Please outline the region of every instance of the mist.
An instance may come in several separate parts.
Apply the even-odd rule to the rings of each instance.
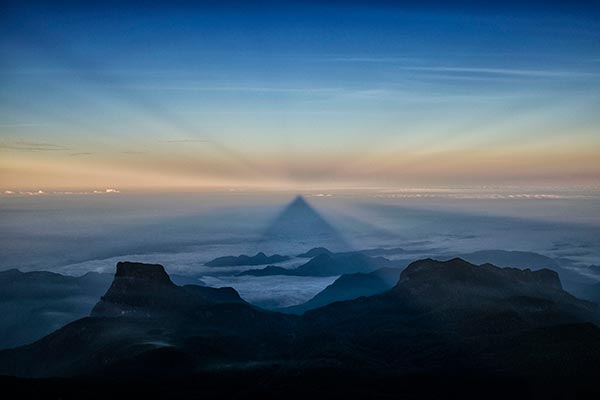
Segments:
[[[588,192],[568,197],[537,194],[524,196],[509,192],[440,192],[407,190],[395,192],[359,192],[307,193],[305,198],[316,214],[334,230],[336,237],[314,236],[313,232],[294,232],[294,237],[277,237],[272,229],[296,193],[127,193],[93,196],[64,195],[1,197],[0,212],[1,269],[42,270],[77,276],[90,272],[113,273],[116,263],[123,260],[164,264],[168,272],[202,280],[212,286],[233,286],[247,300],[263,306],[288,306],[306,301],[331,283],[333,279],[291,277],[236,277],[238,273],[251,267],[213,268],[203,264],[219,256],[259,253],[280,254],[293,257],[282,265],[291,269],[305,261],[294,257],[314,247],[324,246],[336,251],[402,247],[406,253],[389,257],[412,261],[418,258],[493,249],[529,251],[562,260],[562,264],[586,275],[588,265],[600,265],[600,223],[595,217],[598,213],[598,196]]]

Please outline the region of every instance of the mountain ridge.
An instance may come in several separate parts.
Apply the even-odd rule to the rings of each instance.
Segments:
[[[117,312],[93,312],[92,316],[74,322],[30,345],[0,352],[0,373],[23,376],[70,376],[82,374],[147,374],[143,361],[156,356],[160,360],[182,360],[178,366],[184,374],[219,367],[224,371],[243,371],[253,365],[293,366],[309,372],[326,365],[332,368],[358,368],[365,373],[377,374],[390,370],[402,375],[424,369],[432,373],[477,370],[493,376],[499,368],[523,376],[535,375],[552,376],[563,368],[569,375],[593,372],[594,366],[588,362],[590,354],[600,354],[600,330],[598,326],[598,305],[577,299],[561,289],[555,273],[525,271],[488,265],[478,266],[459,259],[443,262],[427,259],[410,264],[393,288],[381,294],[333,303],[296,316],[263,310],[231,297],[223,299],[211,297],[220,292],[197,286],[179,287],[168,281],[163,266],[126,263],[117,268],[114,284],[99,303],[108,302]],[[140,294],[156,297],[140,304],[137,298]],[[533,353],[525,349],[540,342],[540,349]],[[201,291],[209,298],[197,298],[190,292]],[[584,331],[577,327],[589,323]]]
[[[218,257],[204,264],[207,266],[216,267],[241,266],[250,265],[248,266],[261,265],[283,262],[289,260],[291,257],[276,254],[268,256],[263,252],[259,252],[253,256],[243,255],[237,256],[228,256]]]

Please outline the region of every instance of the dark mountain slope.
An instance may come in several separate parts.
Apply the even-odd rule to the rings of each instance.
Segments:
[[[125,262],[118,262],[113,284],[92,311],[91,316],[96,317],[106,317],[139,316],[148,317],[158,313],[170,314],[184,312],[199,306],[220,303],[245,303],[239,296],[237,292],[230,288],[214,288],[192,285],[180,287],[173,283],[162,265]]]
[[[581,292],[583,298],[600,304],[600,283],[596,283],[596,284],[587,285],[581,289],[582,294]]]
[[[241,299],[235,290],[228,288],[217,289],[191,285],[181,287],[173,284],[161,265],[119,262],[112,286],[94,308],[90,317],[76,321],[30,345],[0,352],[0,374],[5,373],[28,376],[54,376],[77,375],[100,372],[108,367],[112,369],[130,362],[135,363],[142,354],[164,348],[168,348],[201,357],[198,361],[199,365],[217,362],[224,357],[231,362],[235,359],[259,359],[270,356],[272,347],[289,340],[289,331],[295,322],[294,318],[261,310],[248,304]],[[261,354],[255,353],[258,347]]]
[[[577,363],[585,359],[585,365],[595,372],[599,367],[591,364],[589,355],[583,350],[586,346],[590,354],[600,355],[600,332],[596,325],[590,325],[591,334],[582,335],[580,343],[562,337],[560,332],[576,332],[580,323],[599,322],[598,306],[575,298],[560,288],[560,282],[556,273],[548,270],[535,271],[496,267],[489,265],[477,266],[460,259],[443,262],[428,259],[414,262],[403,272],[397,285],[390,291],[380,295],[331,304],[304,314],[303,321],[307,334],[300,336],[307,341],[299,347],[310,350],[310,357],[318,359],[334,353],[339,363],[362,362],[375,364],[377,368],[424,369],[441,372],[450,369],[454,371],[479,370],[493,374],[502,368],[516,374],[547,373],[568,360],[569,368],[582,372]],[[523,343],[518,349],[513,344],[521,340],[532,346],[548,335],[556,342],[546,340],[548,347],[539,352],[525,352]],[[528,363],[536,366],[537,370],[528,370],[522,366]],[[571,350],[578,353],[573,360],[568,354]],[[322,339],[334,333],[330,340]]]
[[[101,296],[107,291],[113,279],[113,274],[91,272],[79,277],[63,275],[57,273],[42,271],[24,272],[14,269],[0,272],[0,315],[0,348],[8,348],[32,342],[52,332],[70,322],[88,315]],[[199,285],[204,284],[200,280],[178,275],[171,275],[172,280],[179,284],[192,283]]]
[[[358,273],[342,275],[330,285],[306,302],[298,305],[281,309],[282,312],[297,314],[301,314],[309,310],[321,307],[334,302],[354,299],[364,296],[370,296],[384,292],[392,288],[397,283],[402,269],[392,268],[383,268],[367,274],[365,273]]]
[[[95,316],[77,321],[31,345],[0,353],[0,373],[27,376],[72,375],[86,373],[125,376],[150,376],[164,374],[164,363],[173,363],[178,375],[217,371],[239,377],[248,372],[277,371],[281,374],[307,374],[323,369],[334,371],[359,371],[363,376],[399,378],[415,374],[468,376],[474,373],[499,379],[507,376],[519,379],[542,379],[549,382],[577,379],[591,382],[599,373],[600,339],[597,305],[577,299],[562,290],[556,273],[546,270],[535,271],[474,265],[459,259],[442,262],[428,259],[412,263],[401,275],[397,285],[383,294],[334,303],[298,317],[264,311],[239,301],[240,297],[202,290],[202,296],[195,297],[200,288],[187,289],[173,285],[160,266],[132,265],[119,268],[114,284],[94,312]],[[266,379],[259,384],[270,386],[273,381]]]
[[[480,264],[489,263],[501,267],[528,268],[535,270],[543,268],[550,269],[558,273],[563,286],[568,291],[580,297],[590,300],[594,300],[593,295],[591,298],[586,288],[597,281],[583,275],[565,264],[566,260],[554,259],[535,252],[521,251],[493,250],[483,250],[474,252],[449,256],[446,259],[458,257],[475,264]]]

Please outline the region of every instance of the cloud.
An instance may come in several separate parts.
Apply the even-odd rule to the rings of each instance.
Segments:
[[[0,143],[0,149],[13,150],[17,151],[30,152],[59,151],[65,151],[70,149],[64,146],[45,142],[27,141],[20,140],[18,141],[4,142]]]
[[[110,188],[103,190],[95,190],[91,193],[96,194],[109,194],[120,193],[120,191],[116,189]]]
[[[334,87],[323,87],[319,88],[309,87],[287,87],[265,86],[240,86],[236,85],[228,86],[215,86],[195,85],[191,83],[186,85],[133,85],[109,86],[109,88],[142,91],[184,91],[213,92],[246,92],[269,93],[297,93],[301,94],[326,93],[334,93],[344,89]]]
[[[400,69],[409,71],[430,72],[464,73],[492,75],[514,76],[540,78],[582,78],[597,77],[600,75],[590,72],[559,70],[533,70],[523,69],[501,68],[460,67],[432,66],[404,66]]]
[[[567,70],[520,69],[496,67],[480,67],[458,66],[422,65],[414,65],[423,59],[413,57],[385,56],[334,56],[322,58],[322,61],[332,62],[355,63],[405,64],[397,67],[409,71],[432,72],[463,73],[510,76],[532,77],[547,78],[580,78],[599,77],[598,73],[594,72]],[[592,62],[598,62],[598,59],[592,59]]]
[[[387,56],[389,57],[381,56],[380,57],[374,56],[334,56],[332,57],[326,57],[320,60],[325,62],[358,63],[403,63],[408,61],[411,62],[419,61],[421,59],[414,57],[401,57]]]
[[[74,157],[83,156],[89,156],[94,154],[95,153],[87,152],[79,152],[75,153],[72,153],[68,155]]]
[[[431,198],[439,198],[463,200],[473,199],[480,200],[553,200],[576,199],[585,199],[590,197],[578,194],[570,194],[530,193],[470,193],[467,191],[460,193],[436,193],[432,191],[415,192],[406,191],[397,193],[379,193],[371,196],[378,198],[393,198],[408,199]]]
[[[212,140],[202,139],[174,139],[170,140],[162,140],[159,142],[164,143],[210,143],[214,142]]]
[[[30,196],[36,196],[43,195],[47,194],[47,193],[41,190],[37,190],[39,191],[31,191],[19,192],[19,194]]]
[[[35,127],[39,127],[48,126],[51,124],[45,123],[14,123],[12,124],[0,124],[0,128],[18,128]]]
[[[107,194],[118,194],[122,192],[117,189],[112,188],[108,188],[103,190],[83,191],[58,191],[46,192],[42,190],[32,191],[18,191],[6,190],[1,194],[6,195],[34,196],[57,195],[84,195]]]

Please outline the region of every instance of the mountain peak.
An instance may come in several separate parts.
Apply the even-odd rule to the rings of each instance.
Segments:
[[[304,258],[313,258],[319,255],[324,254],[329,254],[329,255],[333,254],[331,251],[324,247],[315,247],[304,253],[297,255],[297,257]]]
[[[113,282],[109,289],[92,311],[92,316],[103,316],[136,315],[140,308],[150,307],[171,302],[178,296],[177,291],[178,287],[173,283],[162,265],[131,262],[118,262]]]
[[[233,288],[211,288],[194,285],[177,286],[172,281],[162,265],[130,262],[119,262],[112,284],[106,293],[92,310],[91,317],[139,317],[146,318],[156,316],[172,316],[179,313],[186,315],[195,308],[218,303],[245,303]]]
[[[459,258],[454,258],[447,261],[439,261],[428,258],[411,263],[401,274],[397,287],[408,285],[412,287],[440,287],[450,284],[466,285],[470,288],[476,287],[503,288],[514,292],[520,286],[536,287],[553,290],[561,290],[561,284],[557,272],[545,269],[534,271],[527,269],[523,270],[514,268],[501,268],[490,264],[476,265]]]
[[[155,284],[174,285],[162,265],[158,264],[149,264],[134,262],[129,262],[118,262],[116,269],[115,280],[121,280],[118,278],[131,279],[137,279],[157,283]]]

